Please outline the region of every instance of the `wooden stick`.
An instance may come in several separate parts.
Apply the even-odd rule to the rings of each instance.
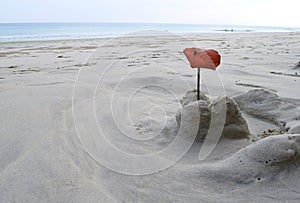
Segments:
[[[200,68],[196,68],[198,69],[197,72],[197,100],[200,100],[200,86],[199,88],[200,84]]]

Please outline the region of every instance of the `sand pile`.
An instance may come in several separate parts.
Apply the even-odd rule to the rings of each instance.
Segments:
[[[272,136],[262,139],[243,148],[228,158],[223,160],[206,165],[200,166],[199,171],[202,175],[212,179],[217,182],[232,181],[239,184],[244,183],[250,183],[254,181],[260,181],[281,176],[280,172],[288,168],[298,168],[299,159],[300,143],[300,135],[295,135],[285,134],[283,135],[278,135]]]
[[[209,99],[204,93],[200,92],[200,99],[201,100],[197,101],[196,89],[192,91],[188,91],[185,95],[181,100],[182,108],[177,112],[176,117],[177,124],[182,127],[183,124],[186,129],[193,129],[198,128],[198,132],[196,138],[198,141],[205,138],[210,128],[213,128],[211,120],[212,120],[212,115],[214,111],[214,119],[219,120],[218,125],[224,126],[222,130],[222,136],[229,138],[247,138],[250,133],[246,121],[241,114],[240,110],[238,106],[235,101],[228,97],[219,97],[216,99]],[[192,119],[199,119],[199,122],[185,122],[181,120],[182,114],[187,115]],[[226,108],[226,114],[222,115],[221,111],[224,109],[222,105]],[[188,131],[186,136],[190,136],[190,132]],[[194,114],[200,114],[200,118],[199,116]],[[193,126],[197,124],[199,126]],[[216,113],[215,111],[220,111]]]
[[[290,181],[290,176],[298,173],[300,145],[300,134],[282,133],[282,131],[277,135],[270,135],[254,142],[250,143],[228,157],[211,162],[205,162],[189,168],[184,168],[183,176],[187,178],[198,177],[200,182],[205,180],[207,184],[213,185],[217,192],[225,189],[214,183],[221,183],[226,185],[231,188],[240,187],[246,185],[265,183],[270,185],[275,180],[279,180],[280,184],[292,190],[297,190],[299,186],[295,184],[295,181]],[[220,113],[222,104],[226,104],[226,117],[222,134],[223,137],[232,138],[244,138],[251,137],[247,123],[240,111],[244,111],[259,119],[266,119],[275,123],[282,127],[294,121],[297,116],[297,106],[290,101],[284,99],[273,93],[263,90],[250,90],[250,91],[235,98],[241,105],[241,109],[233,99],[226,97],[219,97],[216,99],[211,99],[201,92],[199,102],[196,98],[196,91],[188,91],[181,100],[182,108],[177,113],[176,118],[178,125],[183,126],[187,129],[191,129],[198,128],[197,140],[205,138],[210,127],[211,117],[216,106]],[[195,122],[181,122],[181,115],[190,115],[191,119],[199,118],[198,126],[194,126]],[[234,145],[237,140],[233,140],[226,145]],[[221,139],[219,144],[223,143],[226,139]],[[201,148],[203,142],[200,142]],[[195,111],[198,107],[199,111]],[[199,112],[200,116],[196,116]],[[281,120],[280,118],[286,118]]]
[[[297,104],[299,101],[287,99],[280,97],[276,94],[272,92],[268,91],[264,89],[253,89],[255,90],[250,90],[244,94],[238,96],[234,98],[234,99],[243,111],[249,114],[254,117],[268,121],[278,126],[281,130],[281,132],[285,131],[290,133],[299,134],[300,132],[300,110]]]

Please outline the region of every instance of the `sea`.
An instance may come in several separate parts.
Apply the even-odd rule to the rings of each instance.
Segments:
[[[23,41],[57,40],[70,39],[104,38],[116,37],[135,32],[144,31],[151,31],[168,32],[176,34],[201,33],[232,33],[255,32],[296,32],[300,31],[300,28],[284,27],[253,26],[220,25],[187,24],[156,23],[0,23],[0,42]]]

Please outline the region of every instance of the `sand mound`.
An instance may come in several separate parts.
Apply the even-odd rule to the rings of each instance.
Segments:
[[[226,105],[226,116],[223,130],[222,131],[222,136],[229,138],[246,138],[250,134],[249,131],[248,126],[245,120],[242,116],[239,108],[235,101],[227,97],[220,97],[214,100],[211,100],[203,93],[200,94],[200,99],[198,102],[196,96],[196,90],[193,91],[188,91],[182,99],[181,98],[182,109],[179,110],[176,115],[176,119],[178,126],[186,125],[185,126],[186,129],[193,129],[198,128],[196,140],[199,140],[205,138],[208,132],[209,128],[213,128],[215,126],[211,126],[212,111],[218,109],[222,108],[222,104]],[[185,122],[181,120],[182,114],[189,115],[193,119],[199,119],[199,122]],[[218,117],[224,116],[222,114],[217,112],[218,113],[213,114]],[[199,107],[199,111],[195,111],[195,107]],[[190,136],[189,132],[187,132],[187,136]],[[213,118],[218,119],[222,120],[222,118]],[[196,114],[200,114],[200,118]],[[197,124],[199,126],[193,126]]]
[[[200,170],[202,174],[204,173],[207,177],[211,178],[218,182],[222,181],[233,181],[236,183],[248,183],[256,180],[260,181],[268,177],[273,177],[290,165],[292,163],[294,167],[299,162],[300,142],[300,134],[295,135],[285,134],[281,135],[271,136],[260,140],[243,148],[228,158],[205,166]]]
[[[246,93],[238,96],[234,98],[234,99],[242,110],[247,113],[257,118],[266,120],[271,122],[291,133],[300,133],[300,110],[298,106],[293,102],[287,99],[279,97],[278,95],[272,92],[268,91],[264,89],[255,89],[249,91]]]
[[[264,89],[256,89],[248,91],[247,93],[241,95],[234,98],[240,107],[244,111],[258,118],[265,119],[274,122],[278,123],[282,120],[290,119],[291,120],[296,116],[294,111],[298,107],[293,104],[288,102],[281,98],[276,94],[271,92]]]

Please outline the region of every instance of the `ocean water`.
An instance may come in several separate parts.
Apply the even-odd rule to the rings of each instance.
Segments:
[[[148,23],[0,23],[0,42],[15,41],[49,40],[72,39],[97,38],[116,37],[125,34],[139,31],[150,30],[169,32],[177,34],[192,33],[215,33],[238,32],[285,32],[300,31],[300,28],[276,27],[243,26],[221,25],[208,25],[186,24],[170,24]]]

